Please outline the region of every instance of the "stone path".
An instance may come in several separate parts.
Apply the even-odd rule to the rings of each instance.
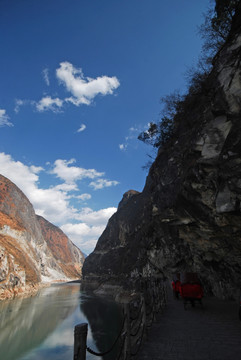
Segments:
[[[142,347],[138,355],[138,360],[241,360],[241,322],[238,318],[238,303],[231,301],[225,301],[214,298],[204,298],[203,301],[204,306],[203,310],[198,304],[194,309],[190,305],[186,311],[181,300],[174,300],[170,290],[168,296],[168,304],[163,314],[158,317],[157,322],[153,323],[147,338]]]

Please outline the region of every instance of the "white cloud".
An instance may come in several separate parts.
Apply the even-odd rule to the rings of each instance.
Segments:
[[[18,99],[16,99],[15,102],[15,108],[14,109],[15,113],[18,113],[20,109],[20,107],[24,105],[24,100]]]
[[[132,127],[128,130],[131,132],[139,132],[140,130],[139,129],[135,127]]]
[[[87,193],[83,193],[83,194],[77,196],[74,198],[84,201],[91,199],[91,195]]]
[[[83,104],[90,105],[94,98],[98,95],[104,95],[113,94],[114,92],[120,85],[119,81],[116,76],[111,77],[105,76],[99,76],[96,78],[85,77],[81,68],[76,68],[68,61],[60,63],[60,67],[56,69],[56,75],[59,82],[63,84],[69,92],[71,96],[61,99],[58,97],[53,98],[52,96],[44,96],[39,101],[29,100],[23,100],[19,99],[15,100],[15,106],[14,111],[18,113],[21,106],[29,104],[35,107],[37,111],[42,112],[47,111],[60,112],[65,102],[66,103],[71,103],[76,106]],[[43,79],[48,87],[50,85],[49,74],[49,69],[45,68],[42,72]],[[86,127],[84,124],[76,131],[79,132],[84,131]],[[3,125],[11,126],[11,123],[8,122]],[[0,119],[0,127],[1,125],[1,117]]]
[[[119,146],[120,150],[125,151],[127,147],[127,144],[119,144]]]
[[[103,172],[99,172],[94,169],[85,169],[80,167],[72,166],[68,166],[70,165],[74,163],[75,163],[75,159],[72,159],[68,161],[66,160],[59,159],[55,161],[53,171],[52,169],[51,173],[56,175],[59,178],[70,184],[76,182],[77,180],[81,180],[84,178],[88,178],[93,179],[97,177],[103,176],[104,174]]]
[[[45,170],[41,167],[32,165],[30,167],[31,172],[32,172],[36,174],[37,174],[42,171]]]
[[[81,210],[75,218],[83,222],[84,222],[89,225],[99,226],[103,226],[108,220],[116,211],[116,208],[114,207],[103,209],[97,211],[93,211],[91,208],[87,208],[87,207]]]
[[[85,124],[81,124],[80,128],[76,131],[78,132],[81,132],[85,130],[86,129],[86,125]]]
[[[95,79],[89,77],[85,77],[81,69],[75,68],[71,63],[67,62],[62,62],[59,67],[56,71],[56,75],[60,82],[64,84],[66,88],[72,95],[71,97],[65,99],[65,101],[70,102],[77,106],[84,104],[89,105],[94,98],[99,94],[104,95],[113,94],[114,90],[118,88],[120,84],[118,79],[116,77],[100,76]]]
[[[42,189],[38,187],[39,177],[36,172],[37,168],[39,173],[41,167],[32,166],[28,166],[19,161],[14,161],[11,156],[4,153],[0,153],[0,173],[8,178],[21,189],[33,205],[37,213],[45,217],[50,221],[56,222],[60,222],[74,217],[77,210],[70,206],[67,192],[56,188]],[[41,171],[43,171],[42,167]]]
[[[37,111],[41,112],[45,111],[50,110],[54,112],[59,112],[63,105],[64,101],[58,98],[52,98],[49,96],[44,96],[40,101],[35,103]]]
[[[90,249],[94,248],[96,244],[98,239],[103,232],[110,217],[118,210],[114,207],[110,207],[112,208],[102,209],[98,211],[94,211],[89,208],[84,208],[78,216],[79,220],[83,222],[75,224],[69,223],[64,224],[61,228],[84,252],[89,253]]]
[[[7,126],[11,127],[12,126],[14,125],[9,121],[9,117],[6,113],[6,110],[4,109],[0,109],[0,127]]]
[[[114,181],[103,179],[99,179],[95,181],[93,181],[88,185],[91,187],[95,190],[104,189],[102,188],[108,187],[115,186],[119,184],[119,182],[118,181]]]
[[[37,181],[38,181],[38,177],[30,168],[19,161],[14,161],[11,156],[4,153],[0,153],[0,168],[1,174],[5,176],[15,183],[18,186],[24,191],[28,189],[28,188],[32,188]]]
[[[101,226],[89,226],[83,223],[74,224],[70,223],[68,223],[61,226],[62,231],[71,239],[72,239],[79,248],[83,251],[88,254],[90,251],[90,249],[94,249],[98,239],[104,230],[105,228],[105,224]]]
[[[20,111],[20,107],[27,105],[36,106],[36,102],[32,100],[24,99],[25,100],[21,99],[15,99],[15,105],[14,109],[15,113],[18,113]]]
[[[45,68],[42,72],[43,77],[46,84],[48,87],[50,85],[49,74],[49,69],[47,68]]]
[[[59,225],[69,238],[73,241],[84,251],[88,253],[92,251],[98,239],[105,227],[109,218],[116,210],[115,206],[95,211],[88,207],[78,209],[72,206],[70,201],[75,198],[84,201],[90,199],[92,195],[85,193],[78,195],[78,188],[74,182],[70,183],[66,182],[62,184],[44,189],[40,187],[39,176],[40,172],[48,173],[43,167],[33,165],[28,166],[19,161],[15,161],[11,156],[4,153],[0,153],[0,172],[18,186],[32,203],[37,214],[41,215],[54,224]],[[85,170],[77,167],[77,173],[69,175],[63,172],[64,167],[73,162],[73,160],[69,162],[62,160],[63,169],[58,169],[64,180],[72,181],[83,178],[83,173],[78,169]],[[76,196],[69,193],[73,191],[77,192]]]
[[[76,184],[74,183],[64,183],[57,185],[53,187],[54,189],[68,192],[74,191],[78,191],[78,188]]]
[[[129,147],[137,149],[138,147],[138,136],[142,130],[141,128],[136,126],[133,126],[128,129],[128,133],[127,136],[125,136],[124,142],[121,144],[119,144],[119,149],[122,151],[126,151]]]

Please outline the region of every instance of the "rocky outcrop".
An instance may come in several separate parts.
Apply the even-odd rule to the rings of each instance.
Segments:
[[[121,202],[117,213],[113,215],[98,242],[94,252],[87,258],[83,268],[84,286],[90,286],[94,288],[108,284],[125,286],[134,286],[140,276],[145,276],[151,272],[170,278],[174,272],[186,271],[199,273],[206,290],[220,297],[236,297],[241,287],[241,110],[241,12],[239,7],[229,38],[214,60],[213,70],[206,81],[201,92],[190,95],[186,102],[186,106],[176,126],[173,138],[160,149],[156,159],[150,170],[143,193],[132,193]]]
[[[6,178],[0,175],[0,299],[9,298],[21,293],[26,294],[36,290],[40,284],[56,281],[67,281],[80,278],[82,265],[84,260],[84,256],[78,248],[74,246],[64,233],[59,229],[41,217],[37,217],[31,204],[27,198],[18,187]]]

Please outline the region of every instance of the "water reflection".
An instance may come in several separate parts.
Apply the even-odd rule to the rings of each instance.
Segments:
[[[92,296],[87,299],[83,294],[80,306],[81,310],[84,314],[88,320],[89,326],[92,332],[93,337],[96,347],[94,350],[103,353],[109,350],[114,343],[120,331],[122,324],[122,309],[115,303],[109,300],[102,298]],[[117,355],[118,348],[116,345],[110,354],[104,356],[103,359],[107,360],[111,360],[115,359]]]
[[[43,289],[34,297],[0,302],[0,359],[7,360],[73,360],[74,325],[84,322],[89,322],[89,328],[87,342],[89,346],[99,352],[103,352],[111,346],[119,331],[121,319],[121,312],[115,303],[84,293],[80,293],[79,284],[66,284]],[[104,360],[112,360],[116,358],[113,352],[109,357],[105,355]],[[96,360],[95,356],[87,353],[87,360]]]
[[[12,360],[19,359],[23,354],[40,345],[66,317],[70,315],[78,305],[78,286],[59,286],[57,287],[51,287],[43,289],[34,297],[22,299],[16,299],[9,301],[0,302],[0,354],[4,355],[4,360]]]

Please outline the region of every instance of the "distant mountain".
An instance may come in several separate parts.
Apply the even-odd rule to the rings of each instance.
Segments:
[[[21,293],[30,293],[35,290],[44,283],[75,280],[81,278],[81,271],[84,260],[84,255],[59,228],[50,223],[42,217],[36,215],[32,205],[20,189],[8,179],[0,174],[0,299],[9,298]]]
[[[47,243],[55,259],[59,265],[63,272],[67,277],[79,278],[81,272],[82,266],[84,259],[84,255],[72,242],[63,232],[61,229],[49,222],[41,216],[37,216],[37,219],[41,227],[43,236]]]

